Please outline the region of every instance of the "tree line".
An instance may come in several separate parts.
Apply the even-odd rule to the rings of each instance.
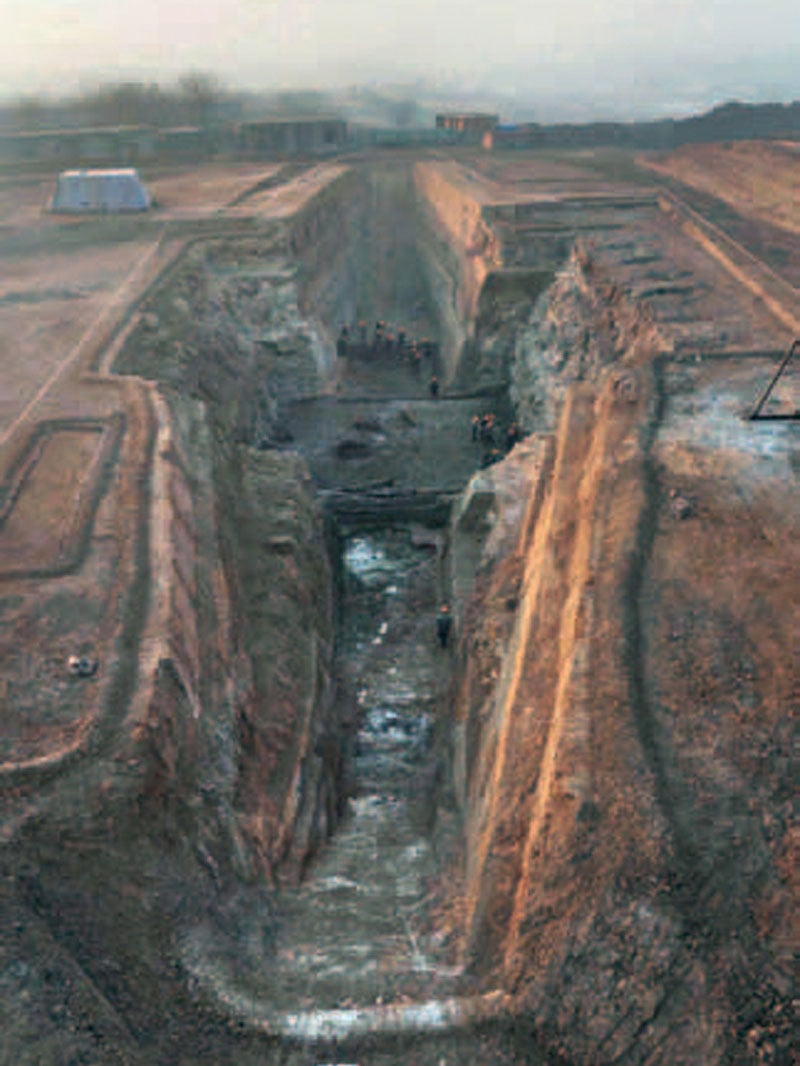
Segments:
[[[245,106],[245,94],[229,91],[215,75],[197,71],[189,71],[181,76],[174,85],[128,81],[103,84],[70,97],[54,99],[36,95],[21,96],[5,108],[4,125],[19,130],[31,131],[52,128],[143,125],[166,127],[175,126],[197,126],[208,127],[240,116]]]

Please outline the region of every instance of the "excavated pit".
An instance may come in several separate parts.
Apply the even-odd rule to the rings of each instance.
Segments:
[[[307,1042],[323,1035],[344,1040],[366,1032],[406,1035],[476,1023],[495,1009],[476,998],[458,960],[456,931],[437,933],[434,908],[449,906],[462,860],[460,819],[452,790],[447,702],[452,686],[452,650],[436,644],[436,606],[451,597],[447,553],[452,505],[491,449],[473,438],[472,418],[491,410],[497,418],[496,445],[512,417],[508,394],[508,350],[488,379],[463,371],[464,354],[480,326],[491,336],[502,326],[491,295],[471,320],[452,322],[460,279],[436,265],[441,253],[409,168],[367,168],[323,216],[299,220],[284,239],[198,245],[170,288],[151,303],[115,368],[157,378],[179,422],[196,417],[185,413],[185,389],[204,401],[216,440],[215,479],[232,530],[222,518],[224,557],[235,582],[258,675],[259,626],[294,621],[295,607],[279,590],[277,612],[260,615],[257,548],[302,568],[298,532],[281,532],[281,469],[325,522],[334,629],[309,643],[309,656],[324,678],[309,685],[309,717],[298,744],[286,743],[283,784],[265,781],[268,798],[286,788],[290,812],[274,835],[270,902],[239,888],[208,920],[183,924],[178,934],[182,964],[204,998],[254,1028]],[[330,353],[341,325],[368,321],[368,339],[378,318],[415,341],[433,341],[438,350],[415,367],[408,352],[352,350],[337,359]],[[279,709],[269,702],[249,716],[249,729],[272,745],[280,736]],[[256,762],[248,786],[254,808],[268,814],[272,801],[260,795]],[[356,1020],[336,1016],[349,1009],[367,1011]],[[436,374],[441,392],[432,397],[428,381]],[[268,663],[257,686],[269,686]],[[300,652],[294,670],[307,670]],[[295,465],[299,455],[311,478]]]
[[[3,945],[14,990],[45,979],[52,956],[109,1035],[105,1058],[191,1064],[419,1063],[732,1063],[785,1061],[789,928],[788,704],[793,700],[785,607],[797,522],[781,503],[797,461],[789,426],[744,422],[756,385],[783,338],[766,314],[677,232],[649,193],[488,204],[479,173],[447,161],[343,167],[289,218],[217,229],[189,242],[94,368],[113,366],[127,395],[126,478],[115,481],[116,444],[91,463],[117,491],[118,514],[102,501],[77,550],[63,545],[64,567],[88,566],[70,592],[83,600],[104,553],[138,526],[107,616],[116,641],[88,690],[94,698],[86,745],[12,778],[8,894],[16,931]],[[437,346],[418,371],[394,350],[335,352],[340,325],[380,320]],[[529,435],[502,460],[473,436],[472,418],[492,410],[502,428],[516,417]],[[436,646],[435,610],[447,598],[456,620],[450,647]],[[40,969],[23,967],[28,937]]]

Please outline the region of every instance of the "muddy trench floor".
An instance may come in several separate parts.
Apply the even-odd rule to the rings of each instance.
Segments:
[[[222,977],[226,987],[276,1013],[423,1001],[475,991],[458,964],[458,943],[441,911],[444,882],[450,899],[458,865],[459,834],[456,815],[443,799],[440,745],[436,743],[451,677],[451,649],[438,646],[435,615],[446,594],[441,560],[447,532],[417,525],[400,513],[392,524],[370,529],[341,527],[342,567],[338,660],[355,700],[356,727],[349,741],[346,814],[307,866],[300,884],[279,889],[273,914],[253,913],[224,935],[194,929],[190,954],[205,971]],[[361,364],[355,382],[344,367],[340,395],[284,407],[283,419],[293,438],[283,446],[307,456],[317,486],[363,490],[381,472],[394,467],[398,488],[445,492],[461,489],[481,464],[482,448],[471,436],[471,417],[490,409],[506,422],[505,400],[484,397],[431,400],[420,381],[390,375],[381,394],[382,366]],[[370,454],[353,457],[335,454],[341,437],[368,439]]]
[[[338,360],[336,394],[285,403],[281,410],[281,428],[288,438],[286,447],[302,451],[319,488],[349,491],[369,491],[376,488],[401,492],[460,492],[481,462],[484,450],[471,439],[472,418],[491,411],[497,417],[497,444],[502,449],[504,428],[514,419],[507,395],[469,395],[442,387],[436,399],[430,396],[429,378],[432,371],[442,372],[437,364],[428,361],[418,376],[395,357],[384,356]]]
[[[411,530],[396,529],[350,536],[344,550],[345,579],[341,654],[357,691],[358,725],[352,752],[350,782],[352,794],[344,823],[313,862],[299,890],[284,893],[279,902],[281,931],[275,960],[270,969],[270,999],[278,1005],[322,1008],[412,999],[452,990],[459,971],[444,958],[443,946],[426,922],[426,905],[435,891],[437,865],[432,843],[437,765],[432,746],[435,719],[448,673],[448,652],[436,644],[434,625],[438,560],[434,544],[415,545]]]
[[[435,920],[443,858],[450,869],[457,850],[456,820],[438,805],[439,765],[434,738],[450,675],[450,649],[439,647],[435,628],[442,533],[411,526],[353,533],[344,540],[340,658],[356,694],[357,724],[351,743],[347,812],[340,826],[309,864],[300,885],[280,889],[267,933],[262,915],[255,913],[238,926],[237,937],[221,940],[196,929],[192,954],[204,959],[202,968],[225,974],[225,984],[276,1012],[366,1006],[436,998],[464,991],[464,979],[455,957],[455,946]]]

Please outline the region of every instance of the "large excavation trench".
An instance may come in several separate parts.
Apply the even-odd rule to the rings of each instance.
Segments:
[[[487,206],[461,164],[397,159],[336,166],[289,215],[220,216],[181,243],[108,346],[76,382],[73,413],[108,389],[122,428],[121,457],[86,539],[81,573],[11,609],[53,631],[66,609],[109,585],[109,632],[97,649],[96,677],[63,679],[64,646],[50,661],[61,692],[80,693],[98,712],[76,757],[12,781],[8,893],[16,941],[0,941],[0,969],[15,982],[21,1048],[40,1030],[60,1049],[67,1039],[62,1001],[47,1022],[38,1006],[55,958],[78,993],[66,1016],[94,1050],[80,1061],[296,1066],[325,1063],[509,1066],[513,1062],[743,1063],[742,1042],[780,1040],[788,1050],[789,926],[789,708],[796,695],[788,609],[797,521],[784,502],[797,460],[790,428],[742,420],[776,335],[757,307],[742,308],[653,203],[634,196],[567,203]],[[655,247],[680,291],[674,324],[638,275]],[[437,346],[415,371],[408,352],[372,341],[375,322]],[[456,619],[448,648],[436,644],[436,610],[446,598]],[[496,446],[473,438],[473,418],[496,414]],[[516,415],[527,436],[504,456],[504,429]],[[365,343],[336,352],[342,323],[357,337],[365,321]],[[555,243],[549,210],[567,211]],[[36,1046],[24,1062],[57,1061]]]
[[[457,930],[446,933],[432,910],[454,899],[462,846],[449,765],[448,718],[454,639],[444,648],[437,642],[436,608],[451,597],[445,564],[451,504],[492,450],[472,433],[473,416],[493,411],[497,446],[512,416],[506,390],[495,375],[490,389],[471,389],[468,375],[459,374],[460,340],[470,323],[452,329],[459,280],[435,261],[440,251],[422,213],[410,169],[391,167],[361,174],[358,194],[336,204],[311,248],[294,239],[299,260],[286,256],[284,247],[226,244],[195,252],[188,279],[157,305],[160,331],[184,300],[195,312],[164,366],[140,351],[117,365],[164,379],[177,410],[185,387],[204,399],[225,453],[231,438],[245,446],[237,461],[256,469],[299,453],[310,468],[313,492],[329,529],[326,539],[336,599],[333,673],[338,679],[336,705],[314,750],[317,763],[335,764],[336,787],[323,795],[306,759],[292,781],[298,844],[287,838],[288,867],[276,869],[278,888],[269,899],[237,893],[236,918],[191,923],[180,935],[183,964],[205,994],[252,1026],[303,1040],[324,1035],[346,1039],[368,1031],[405,1033],[457,1026],[482,1014],[486,1004],[472,996],[459,962]],[[367,322],[367,344],[334,358],[330,349],[343,322],[356,339],[361,319]],[[380,318],[390,333],[406,332],[406,350],[373,344],[374,323]],[[229,566],[240,566],[244,545],[259,534],[229,533]],[[415,365],[410,345],[425,339],[439,346]],[[264,495],[253,506],[269,518],[285,505]],[[323,233],[337,212],[341,217],[334,238]],[[226,505],[235,511],[242,503],[224,487]],[[226,459],[217,466],[220,485],[229,479]],[[310,593],[323,602],[330,592],[319,586]],[[438,396],[429,387],[434,374],[440,381]]]
[[[443,855],[452,844],[452,815],[443,813],[437,823],[437,789],[443,777],[440,734],[450,665],[449,650],[438,647],[434,626],[443,533],[398,525],[353,532],[343,538],[338,662],[354,700],[343,711],[347,722],[345,784],[348,803],[337,828],[305,865],[299,885],[286,884],[275,900],[275,929],[265,958],[257,937],[246,937],[237,952],[234,967],[209,943],[199,973],[207,966],[224,975],[225,985],[250,999],[254,1013],[272,1017],[274,1028],[292,1012],[308,1012],[308,1033],[313,1032],[313,1015],[344,1007],[369,1006],[429,999],[455,989],[460,970],[449,960],[429,925],[428,909]]]

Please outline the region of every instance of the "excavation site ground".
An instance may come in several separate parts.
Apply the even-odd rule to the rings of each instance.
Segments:
[[[790,147],[745,142],[724,152],[706,144],[672,153],[395,150],[304,162],[222,163],[142,172],[156,206],[141,217],[62,217],[43,209],[52,180],[38,171],[0,175],[0,761],[2,868],[0,1063],[424,1066],[790,1063],[797,882],[796,759],[800,424],[800,222]]]

